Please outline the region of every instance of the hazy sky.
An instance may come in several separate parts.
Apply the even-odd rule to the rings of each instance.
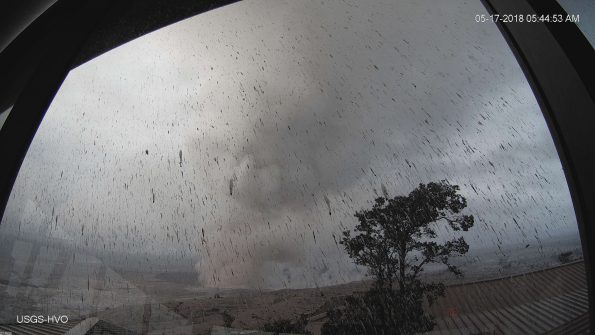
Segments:
[[[417,184],[446,179],[459,185],[469,204],[467,213],[476,215],[476,226],[465,235],[473,252],[523,243],[536,248],[540,240],[578,233],[568,190],[555,148],[531,89],[496,25],[475,23],[474,16],[486,12],[480,1],[274,1],[248,0],[193,17],[140,38],[107,53],[71,71],[51,105],[25,159],[0,228],[0,232],[64,239],[91,249],[169,254],[200,259],[197,268],[204,285],[269,287],[325,285],[362,278],[334,238],[355,225],[354,211],[369,206],[383,185],[391,195],[408,194]],[[445,239],[453,236],[448,230],[441,230]]]

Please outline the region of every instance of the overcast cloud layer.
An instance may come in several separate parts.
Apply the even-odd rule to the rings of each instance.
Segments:
[[[197,268],[202,284],[211,286],[292,287],[333,284],[362,278],[361,269],[356,269],[336,241],[341,231],[355,226],[354,212],[371,204],[384,186],[390,195],[408,194],[417,184],[446,179],[461,186],[477,225],[466,235],[472,254],[484,250],[500,251],[521,243],[537,248],[543,240],[578,234],[567,186],[550,134],[528,84],[496,25],[475,23],[474,16],[486,12],[479,1],[271,1],[249,0],[208,12],[154,32],[100,56],[72,71],[56,96],[32,144],[14,188],[0,231],[68,240],[75,245],[92,249],[175,255],[200,259]],[[445,239],[453,236],[446,230],[442,230]]]

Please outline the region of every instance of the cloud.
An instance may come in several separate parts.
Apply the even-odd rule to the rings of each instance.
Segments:
[[[469,211],[480,220],[469,236],[472,251],[524,242],[538,235],[577,233],[568,190],[551,138],[526,79],[496,26],[476,24],[471,18],[485,8],[459,1],[372,1],[364,5],[354,1],[327,3],[253,0],[236,3],[166,27],[129,43],[75,69],[64,82],[31,146],[2,225],[14,226],[23,220],[18,214],[25,200],[34,201],[49,221],[56,220],[73,243],[100,250],[175,255],[181,259],[200,259],[196,267],[203,285],[226,287],[292,287],[325,285],[363,278],[362,270],[355,267],[337,242],[341,231],[355,226],[354,212],[369,205],[374,197],[387,191],[391,195],[408,194],[418,183],[446,179],[458,184],[469,201]],[[81,224],[87,232],[80,237]]]

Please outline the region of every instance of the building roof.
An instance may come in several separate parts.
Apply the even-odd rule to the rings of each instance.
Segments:
[[[545,333],[558,334],[580,334],[588,331],[588,294],[584,262],[580,261],[550,269],[504,278],[447,287],[446,294],[430,307],[430,312],[436,317],[437,325],[432,333],[441,334],[470,334],[483,333],[506,334],[541,334]]]

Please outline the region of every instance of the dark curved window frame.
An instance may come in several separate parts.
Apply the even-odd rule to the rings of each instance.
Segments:
[[[117,1],[113,0],[60,0],[31,24],[0,53],[0,71],[4,77],[0,85],[0,112],[14,106],[0,132],[0,217],[3,216],[15,179],[35,133],[55,94],[71,69],[109,50],[138,37],[172,23],[235,1],[231,0],[206,0],[202,1],[174,0]],[[590,65],[595,57],[595,51],[575,23],[506,23],[498,22],[498,26],[516,57],[528,80],[538,101],[555,143],[569,187],[580,233],[586,268],[590,310],[594,308],[593,279],[591,270],[594,266],[595,228],[595,177],[595,70]],[[555,0],[481,0],[491,14],[567,14]],[[591,329],[595,329],[595,317],[591,314]]]
[[[498,22],[498,26],[518,61],[535,95],[554,141],[568,184],[578,225],[585,262],[589,295],[589,307],[592,312],[595,302],[593,288],[593,279],[595,235],[595,177],[593,173],[595,169],[595,94],[595,68],[591,66],[595,57],[595,51],[575,23],[506,23]],[[481,0],[491,14],[535,14],[539,15],[560,14],[566,17],[566,13],[555,0]],[[595,329],[595,316],[591,312],[590,319],[591,329]]]

